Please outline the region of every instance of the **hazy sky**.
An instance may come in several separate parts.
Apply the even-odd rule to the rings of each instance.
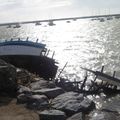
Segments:
[[[21,21],[30,20],[45,19],[64,17],[80,16],[100,14],[119,13],[120,13],[120,0],[0,0],[0,22],[19,21],[17,20]]]

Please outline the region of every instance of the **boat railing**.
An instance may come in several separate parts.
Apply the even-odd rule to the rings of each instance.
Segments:
[[[26,37],[28,38],[22,38],[18,37],[18,38],[5,39],[1,39],[0,43],[12,41],[24,41],[22,42],[26,41],[35,43],[39,43],[43,40],[39,40],[38,38],[32,38]]]

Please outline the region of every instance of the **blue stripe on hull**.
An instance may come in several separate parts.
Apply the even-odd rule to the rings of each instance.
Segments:
[[[40,48],[44,48],[45,46],[45,44],[32,42],[30,41],[7,41],[5,42],[0,43],[0,46],[15,45],[26,46],[28,46]]]

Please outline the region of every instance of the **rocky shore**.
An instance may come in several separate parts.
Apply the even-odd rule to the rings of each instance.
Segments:
[[[101,107],[97,108],[97,104],[94,100],[89,98],[89,96],[83,93],[79,93],[74,91],[69,90],[69,91],[66,90],[61,87],[58,87],[55,81],[50,81],[40,77],[32,73],[31,73],[24,69],[18,68],[10,64],[9,64],[2,60],[0,60],[0,120],[119,120],[120,118],[120,99],[119,97],[111,99],[111,101],[105,102],[103,100],[103,104]]]

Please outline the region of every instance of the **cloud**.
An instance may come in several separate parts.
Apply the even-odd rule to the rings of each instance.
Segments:
[[[73,1],[73,6],[77,8],[83,7],[96,8],[109,8],[107,7],[111,8],[115,8],[118,7],[119,9],[120,4],[120,0],[108,0],[110,1],[106,0],[73,0],[74,2]]]
[[[35,19],[38,18],[42,19],[43,17],[46,18],[50,16],[55,17],[61,17],[66,16],[64,17],[73,16],[80,16],[83,12],[85,16],[88,11],[90,14],[90,10],[94,9],[95,7],[95,10],[104,8],[108,9],[108,8],[112,9],[119,8],[120,4],[120,0],[84,0],[0,0],[0,19],[4,21],[5,20],[12,20],[21,19],[26,20],[26,18],[31,18]]]
[[[47,1],[43,0],[35,0],[33,3],[33,0],[24,0],[23,3],[24,8],[30,8],[30,7],[34,8],[38,8],[38,7],[42,9],[46,9],[60,7],[67,6],[71,5],[71,1],[70,3],[71,0],[45,0]]]

